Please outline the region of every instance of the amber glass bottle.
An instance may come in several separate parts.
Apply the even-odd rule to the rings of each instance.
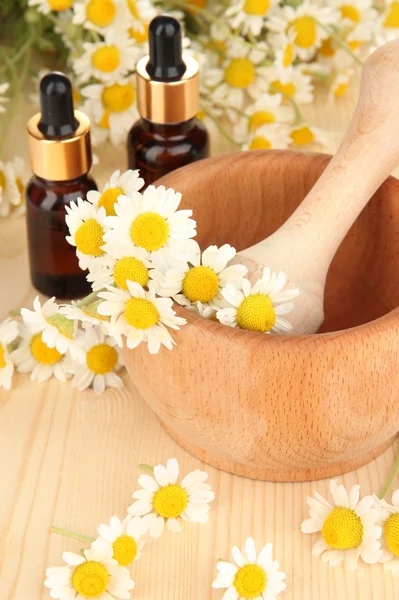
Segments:
[[[74,246],[67,242],[66,237],[69,233],[65,220],[66,206],[80,198],[86,199],[87,191],[97,189],[95,182],[88,174],[91,165],[90,122],[85,115],[73,109],[72,88],[70,81],[62,73],[50,73],[42,78],[40,86],[41,112],[31,118],[28,124],[28,137],[32,170],[34,174],[26,190],[28,247],[32,283],[39,292],[62,299],[72,299],[85,296],[92,290],[86,279],[86,273],[80,269]]]
[[[87,191],[98,189],[92,177],[84,175],[79,178],[63,182],[49,181],[36,176],[32,177],[27,187],[26,193],[27,199],[27,221],[28,245],[30,260],[31,279],[35,288],[47,296],[55,296],[62,299],[71,299],[86,296],[90,291],[90,285],[86,279],[86,274],[80,269],[76,255],[75,248],[66,241],[66,237],[69,233],[65,221],[65,206],[81,197],[85,200]]]
[[[139,61],[136,71],[137,77],[138,110],[142,118],[133,125],[128,136],[128,161],[130,169],[138,169],[147,186],[172,170],[209,156],[209,138],[205,126],[195,117],[199,109],[199,66],[196,60],[190,56],[183,56],[182,51],[181,30],[179,22],[171,16],[161,15],[154,18],[150,24],[149,31],[150,54]]]
[[[209,152],[209,142],[208,133],[202,122],[195,118],[188,121],[176,124],[160,124],[141,119],[131,128],[128,138],[129,169],[140,169],[140,174],[144,179],[146,185],[151,184],[159,178],[173,170],[208,156]]]

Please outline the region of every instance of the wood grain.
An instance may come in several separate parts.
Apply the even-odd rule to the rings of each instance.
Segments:
[[[51,524],[94,535],[96,526],[114,513],[122,517],[136,486],[138,462],[158,463],[173,455],[178,458],[183,472],[204,466],[173,442],[127,378],[125,390],[109,392],[99,399],[90,392],[76,393],[69,386],[52,382],[46,385],[31,384],[26,376],[18,376],[11,392],[0,392],[0,600],[49,600],[49,593],[43,586],[46,567],[60,565],[62,550],[80,551],[81,543],[50,534]],[[137,583],[133,598],[140,600],[221,600],[222,592],[209,588],[216,572],[215,563],[218,558],[229,558],[232,544],[243,544],[247,535],[253,535],[258,545],[271,541],[275,547],[275,554],[286,573],[288,588],[281,600],[396,600],[399,596],[399,580],[377,565],[352,574],[341,567],[331,568],[311,556],[311,547],[317,536],[306,536],[300,532],[300,523],[307,514],[305,496],[316,489],[327,494],[327,482],[286,484],[250,480],[207,468],[217,497],[208,526],[185,526],[182,534],[167,534],[158,541],[149,542],[141,559],[133,567],[132,574]],[[28,304],[34,294],[28,281],[23,222],[0,222],[0,273],[1,277],[0,318],[4,317],[9,309]],[[346,486],[361,483],[363,494],[380,490],[399,449],[396,443],[370,464],[340,478]],[[307,115],[317,126],[343,131],[349,122],[354,98],[349,97],[326,109],[325,97],[307,109]],[[97,169],[98,182],[103,183],[113,169],[125,165],[124,151],[117,153],[106,148],[107,169]],[[25,116],[13,127],[7,147],[10,156],[23,148]],[[215,139],[213,152],[228,151],[228,147]]]

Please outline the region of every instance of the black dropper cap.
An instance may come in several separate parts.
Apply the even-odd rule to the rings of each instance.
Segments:
[[[51,72],[43,77],[40,82],[40,95],[41,117],[37,127],[46,138],[65,138],[73,135],[80,125],[74,115],[73,96],[72,85],[69,79],[61,72]]]
[[[171,82],[180,80],[186,71],[186,67],[182,57],[182,39],[180,23],[173,17],[166,15],[159,15],[152,20],[149,27],[149,35],[150,57],[146,69],[151,79],[155,81]]]

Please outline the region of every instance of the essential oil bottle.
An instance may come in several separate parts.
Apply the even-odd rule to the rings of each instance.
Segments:
[[[138,169],[147,186],[171,171],[185,165],[209,156],[209,139],[207,130],[200,120],[196,118],[199,108],[199,64],[194,58],[182,54],[182,43],[181,28],[179,22],[171,16],[161,15],[154,18],[150,24],[149,31],[150,54],[139,61],[136,69],[138,110],[142,118],[133,125],[128,136],[128,161],[130,169]]]
[[[28,123],[28,134],[31,168],[34,174],[26,189],[28,248],[32,284],[41,293],[63,299],[72,299],[86,296],[90,291],[90,285],[86,279],[86,273],[80,269],[74,248],[65,240],[69,232],[65,222],[66,206],[79,198],[85,199],[88,191],[97,189],[95,181],[88,175],[92,162],[90,136],[90,120],[82,113],[74,110],[71,82],[63,73],[53,72],[44,76],[40,83],[40,96],[41,112],[32,117]]]

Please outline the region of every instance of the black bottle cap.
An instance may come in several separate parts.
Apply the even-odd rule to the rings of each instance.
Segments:
[[[166,15],[159,15],[152,20],[149,27],[149,35],[150,57],[146,69],[149,76],[153,81],[171,82],[180,80],[186,71],[186,67],[182,57],[182,39],[180,23],[173,17]]]
[[[37,127],[43,135],[48,138],[64,138],[73,135],[80,125],[74,115],[73,96],[72,85],[70,81],[63,73],[57,72],[51,72],[43,77],[40,82],[40,95],[41,117]]]

